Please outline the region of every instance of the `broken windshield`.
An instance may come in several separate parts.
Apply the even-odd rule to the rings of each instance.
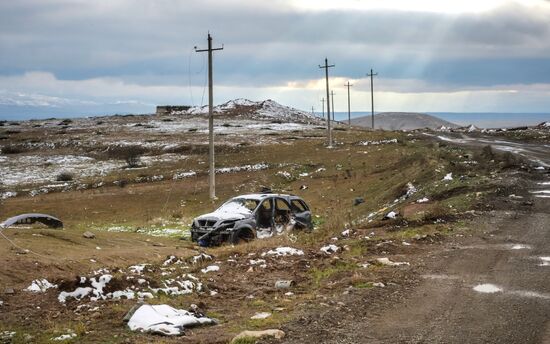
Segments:
[[[251,199],[237,198],[229,201],[225,203],[216,210],[216,212],[233,213],[250,213],[256,208],[259,203],[259,200]]]

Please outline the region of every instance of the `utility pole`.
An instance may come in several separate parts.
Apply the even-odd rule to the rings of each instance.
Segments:
[[[351,123],[350,108],[350,87],[352,86],[348,80],[347,84],[343,85],[347,87],[348,103],[348,126],[351,127]]]
[[[330,119],[330,107],[329,88],[328,69],[336,66],[334,65],[328,65],[328,60],[326,57],[324,66],[319,65],[319,68],[324,69],[325,69],[326,83],[327,106],[327,127],[328,143],[328,147],[332,147],[332,136],[330,124],[331,120]]]
[[[313,116],[315,117],[314,106],[311,107],[312,115]]]
[[[322,117],[324,120],[324,103],[325,99],[323,98],[321,99],[322,105]]]
[[[215,175],[214,142],[213,109],[213,64],[212,60],[213,55],[213,51],[223,50],[223,44],[221,48],[212,48],[212,38],[209,32],[208,34],[208,48],[206,49],[199,50],[195,46],[195,52],[208,52],[208,70],[209,92],[209,196],[211,200],[216,199],[215,190]]]
[[[370,76],[371,86],[371,106],[372,124],[372,128],[374,131],[374,107],[373,88],[373,76],[379,75],[377,73],[373,73],[373,71],[371,68],[370,72],[371,73],[366,75],[369,76]]]
[[[334,94],[333,90],[331,90],[331,94],[332,110],[332,121],[335,121],[335,117],[334,104]]]

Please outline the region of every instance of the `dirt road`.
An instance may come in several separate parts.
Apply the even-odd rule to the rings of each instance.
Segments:
[[[357,291],[348,295],[343,295],[333,302],[334,306],[311,311],[286,329],[289,333],[286,343],[541,343],[550,344],[550,197],[550,174],[538,170],[531,181],[519,175],[509,183],[515,186],[515,196],[503,195],[494,201],[497,209],[486,213],[467,225],[472,229],[464,235],[458,235],[437,248],[426,250],[413,264],[411,274],[417,283],[399,282],[387,285],[382,296],[380,290]],[[535,155],[536,150],[527,149],[525,144],[523,152],[530,158],[549,159],[550,155]]]
[[[535,144],[509,141],[497,139],[488,136],[474,137],[463,134],[458,135],[454,134],[442,134],[434,136],[442,141],[469,146],[482,146],[491,145],[491,147],[499,151],[508,152],[518,155],[544,167],[550,167],[550,145],[546,144]],[[433,136],[430,133],[429,136]]]

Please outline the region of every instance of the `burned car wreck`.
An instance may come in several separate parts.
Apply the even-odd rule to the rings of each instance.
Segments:
[[[202,246],[214,246],[226,242],[236,244],[249,241],[258,238],[266,238],[293,229],[300,229],[309,230],[313,228],[311,212],[307,204],[298,196],[282,194],[261,193],[263,194],[251,194],[234,197],[223,204],[214,212],[202,215],[193,220],[191,231],[191,239]]]

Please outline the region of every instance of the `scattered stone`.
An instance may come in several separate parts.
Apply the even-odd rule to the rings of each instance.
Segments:
[[[275,288],[280,289],[286,289],[294,286],[295,285],[295,281],[291,280],[279,280],[275,282]]]
[[[87,231],[83,233],[83,237],[89,239],[93,239],[95,238],[95,234],[89,231]]]
[[[354,204],[352,205],[356,206],[365,202],[364,198],[360,197],[358,197],[354,199]]]
[[[258,339],[266,337],[272,337],[276,339],[281,339],[285,336],[285,332],[281,330],[275,329],[266,329],[268,330],[252,331],[244,331],[235,336],[230,343],[236,343],[239,339],[246,338],[254,338]]]

